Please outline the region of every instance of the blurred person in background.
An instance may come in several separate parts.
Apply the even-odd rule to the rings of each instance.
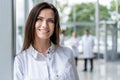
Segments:
[[[60,32],[60,45],[64,46],[65,36],[65,30],[62,29]]]
[[[79,40],[77,34],[77,32],[72,32],[72,36],[71,37],[68,41],[69,43],[69,47],[73,50],[73,54],[75,59],[76,65],[77,67],[79,53],[78,48],[79,44]]]
[[[25,33],[23,47],[22,51],[15,57],[14,64],[14,80],[79,80],[79,79],[72,51],[70,48],[64,47],[59,45],[59,34],[60,28],[59,15],[57,10],[51,3],[43,2],[34,6],[31,11],[28,17],[25,27]]]
[[[90,35],[89,29],[85,29],[84,31],[84,35],[82,37],[82,46],[83,50],[81,51],[83,51],[84,63],[84,70],[82,71],[87,71],[87,62],[89,59],[90,62],[90,66],[91,64],[90,69],[91,73],[93,70],[93,60],[94,56],[93,51],[94,43],[94,39],[92,35]]]

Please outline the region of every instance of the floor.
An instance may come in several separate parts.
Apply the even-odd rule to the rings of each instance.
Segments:
[[[88,65],[88,71],[87,72],[83,72],[83,60],[79,60],[78,63],[77,69],[79,74],[80,80],[120,80],[120,61],[108,62],[104,61],[106,60],[101,59],[97,60],[99,59],[95,59],[94,62],[94,68],[93,72],[90,72],[89,69],[89,62]]]

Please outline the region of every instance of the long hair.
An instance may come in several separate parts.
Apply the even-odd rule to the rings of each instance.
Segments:
[[[50,40],[56,45],[59,45],[59,38],[60,24],[59,15],[57,10],[53,4],[45,2],[41,2],[43,3],[39,3],[33,7],[27,19],[25,26],[25,32],[24,36],[23,49],[21,50],[24,50],[28,48],[29,48],[30,44],[34,44],[35,36],[35,32],[34,34],[35,30],[35,24],[37,20],[37,18],[40,12],[44,9],[49,9],[53,10],[54,14],[55,21],[54,25],[55,23],[54,31],[51,37],[50,36]]]

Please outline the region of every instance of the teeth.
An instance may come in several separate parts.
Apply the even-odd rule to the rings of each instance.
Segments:
[[[43,32],[48,32],[48,30],[44,30],[38,29]]]

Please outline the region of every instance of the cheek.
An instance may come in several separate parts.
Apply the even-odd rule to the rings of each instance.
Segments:
[[[35,25],[35,34],[39,33],[38,32],[39,24],[37,22]]]
[[[52,35],[54,31],[54,27],[51,27],[51,29]]]
[[[35,26],[35,30],[34,33],[36,37],[38,33],[36,28]]]
[[[38,28],[40,25],[40,23],[36,22],[35,24],[35,28]]]
[[[36,22],[35,27],[35,32],[37,32],[38,28],[39,30],[40,24]]]

